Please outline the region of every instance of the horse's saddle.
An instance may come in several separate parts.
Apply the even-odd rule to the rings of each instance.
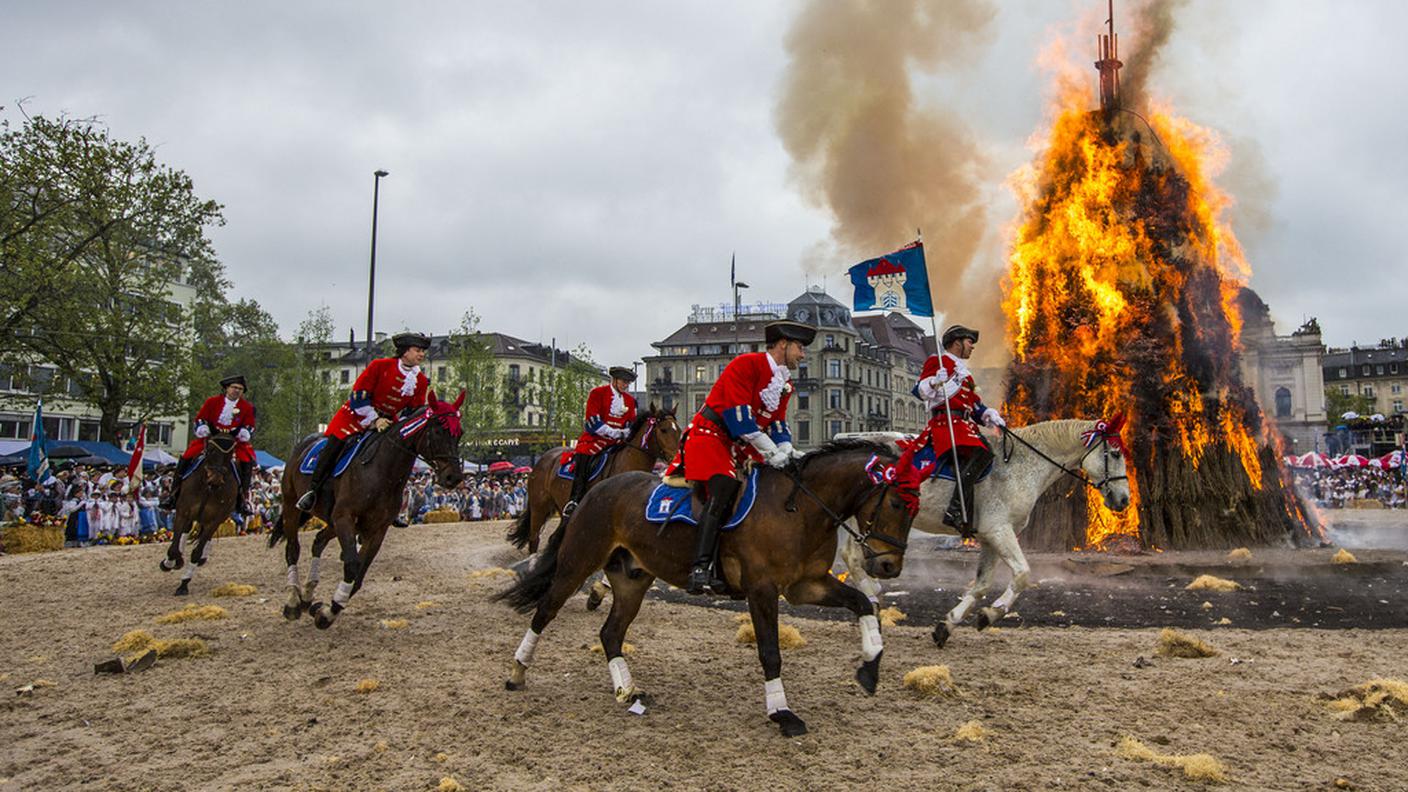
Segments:
[[[956,481],[954,459],[953,452],[945,452],[940,459],[931,446],[927,445],[915,454],[913,464],[923,477],[951,481]],[[978,481],[982,481],[992,472],[993,462],[991,461],[978,477]]]
[[[188,478],[204,465],[205,457],[203,454],[196,457],[194,463],[182,474],[181,479],[183,481]],[[239,472],[238,463],[232,454],[230,458],[230,463],[231,469],[237,479]]]
[[[645,517],[648,522],[664,525],[673,522],[681,522],[690,525],[697,525],[698,521],[694,516],[695,500],[691,486],[681,487],[662,482],[652,492],[646,504]],[[737,527],[748,515],[756,500],[757,490],[758,469],[754,468],[749,475],[736,502],[734,512],[720,529],[729,530]]]
[[[336,478],[342,474],[363,447],[368,445],[365,441],[373,433],[363,432],[356,435],[347,442],[332,472],[332,477]],[[299,472],[311,475],[315,470],[321,453],[327,442],[327,437],[320,437],[305,453],[299,467]]]
[[[592,468],[589,474],[589,481],[594,481],[602,475],[612,455],[625,446],[617,445],[608,448],[593,456]],[[574,479],[575,454],[569,450],[562,455],[557,472],[559,478],[570,480]]]

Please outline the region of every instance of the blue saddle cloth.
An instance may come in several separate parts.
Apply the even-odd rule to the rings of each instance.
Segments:
[[[681,522],[691,525],[697,525],[697,520],[692,513],[693,500],[692,491],[689,487],[674,487],[661,482],[651,494],[646,506],[645,517],[648,522],[659,524],[673,522]],[[748,515],[756,500],[758,469],[754,468],[744,485],[743,492],[730,519],[722,526],[722,530],[730,530],[737,527]]]
[[[595,481],[603,472],[611,456],[623,446],[617,445],[609,448],[593,456],[593,462],[588,481]],[[575,454],[564,463],[560,465],[557,471],[557,477],[572,481],[574,474]]]
[[[181,479],[183,481],[194,473],[202,466],[205,460],[204,455],[195,457],[195,462],[182,474]],[[232,455],[230,462],[231,468],[238,478],[238,463]]]
[[[938,460],[932,446],[927,445],[914,455],[914,464],[920,471],[926,471],[926,477],[950,481],[955,481],[955,473],[954,457],[952,453],[945,453],[942,460]],[[988,465],[979,476],[978,481],[982,481],[991,473],[994,462],[990,461]]]
[[[344,472],[363,445],[365,440],[370,436],[370,432],[363,432],[356,435],[347,442],[331,474],[335,479]],[[299,472],[311,475],[315,469],[320,455],[327,442],[327,437],[320,437],[305,453],[299,467]]]

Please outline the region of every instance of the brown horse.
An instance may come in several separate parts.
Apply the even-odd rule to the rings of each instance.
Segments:
[[[328,485],[331,493],[322,493],[312,514],[301,512],[295,504],[308,487],[312,476],[299,472],[300,460],[319,436],[309,436],[295,445],[282,479],[283,524],[272,531],[268,545],[272,548],[280,538],[286,540],[287,583],[288,597],[282,612],[287,619],[296,620],[306,608],[318,628],[327,629],[361,587],[367,571],[378,552],[388,528],[400,510],[402,495],[417,457],[425,459],[436,472],[438,485],[453,489],[463,478],[463,466],[458,451],[461,430],[459,409],[464,399],[463,391],[454,403],[440,402],[431,391],[428,406],[417,409],[363,442],[369,445],[361,449],[345,471]],[[329,607],[311,599],[318,583],[321,552],[334,537],[340,542],[343,577]],[[327,523],[314,538],[307,586],[300,586],[298,564],[300,552],[299,527],[313,515]]]
[[[883,579],[899,575],[902,569],[906,538],[918,501],[917,487],[873,481],[865,469],[872,456],[893,462],[893,449],[865,441],[836,441],[794,463],[787,471],[765,469],[759,472],[757,497],[750,513],[734,531],[723,534],[718,568],[737,597],[747,597],[764,676],[767,713],[787,737],[807,732],[804,722],[788,708],[780,677],[781,661],[778,640],[778,595],[785,595],[790,603],[848,608],[859,618],[863,661],[855,676],[867,694],[875,693],[883,646],[874,605],[864,594],[829,575],[837,541],[836,529],[853,516],[861,529],[856,538],[866,550],[866,571]],[[536,564],[518,583],[497,595],[521,612],[535,611],[532,622],[515,655],[508,690],[522,688],[539,636],[563,604],[594,571],[604,567],[613,588],[613,604],[600,634],[618,702],[625,703],[640,697],[621,652],[626,630],[637,614],[645,595],[657,576],[680,588],[685,584],[694,554],[696,529],[675,521],[662,527],[645,519],[645,505],[660,479],[645,473],[628,473],[602,482],[583,500],[565,528],[552,536]]]
[[[612,476],[631,471],[652,471],[656,460],[669,462],[678,451],[681,433],[674,408],[660,412],[652,402],[647,411],[638,415],[623,446],[613,453],[595,484]],[[508,540],[517,547],[533,553],[538,552],[541,528],[553,514],[560,514],[571,494],[572,482],[557,475],[562,455],[571,449],[558,447],[545,452],[536,462],[527,484],[526,507],[508,535]]]
[[[209,555],[209,544],[216,531],[230,516],[236,504],[239,490],[238,475],[233,466],[233,454],[237,440],[230,433],[220,432],[208,437],[197,470],[189,474],[192,479],[181,488],[173,515],[173,533],[167,556],[159,563],[163,572],[182,568],[186,564],[183,556],[193,524],[198,524],[199,528],[190,557],[190,564],[174,594],[180,596],[189,595],[189,585],[198,567],[205,565]]]

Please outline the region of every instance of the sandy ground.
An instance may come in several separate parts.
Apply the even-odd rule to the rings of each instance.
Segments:
[[[681,602],[648,601],[629,635],[633,676],[654,698],[645,716],[631,715],[614,701],[603,657],[590,651],[605,612],[586,613],[579,595],[546,632],[525,691],[504,690],[505,671],[528,619],[487,600],[506,580],[470,574],[516,560],[497,524],[421,526],[393,532],[358,598],[329,631],[281,619],[282,552],[267,551],[261,537],[218,540],[187,601],[171,596],[178,579],[158,572],[161,546],[109,547],[0,558],[0,681],[0,790],[432,789],[451,776],[467,789],[909,789],[1198,788],[1178,771],[1121,758],[1113,746],[1128,734],[1165,753],[1211,753],[1224,764],[1235,789],[1331,789],[1339,778],[1359,789],[1408,789],[1407,722],[1338,722],[1318,697],[1378,677],[1408,678],[1408,631],[1400,629],[1224,628],[1191,631],[1223,652],[1206,660],[1152,658],[1160,623],[1130,629],[1007,625],[981,634],[965,629],[943,650],[934,649],[925,626],[888,628],[880,690],[868,698],[852,680],[860,643],[854,623],[789,617],[808,645],[783,652],[788,698],[812,732],[787,740],[765,718],[760,670],[752,647],[736,644],[733,612]],[[166,660],[140,675],[94,676],[92,663],[111,657],[110,643],[136,627],[162,638],[202,637],[213,651],[201,659]],[[962,694],[956,699],[922,699],[900,686],[904,671],[941,662],[950,668]],[[222,620],[158,626],[154,617],[189,603],[223,605],[230,615]],[[259,592],[243,599],[209,597],[211,588],[224,581],[256,584]],[[992,733],[980,743],[954,741],[954,730],[974,719]],[[55,683],[22,695],[11,691],[40,679]],[[353,691],[367,677],[381,682],[369,695]],[[334,564],[324,575],[323,596],[336,578]],[[406,619],[401,630],[380,623]]]

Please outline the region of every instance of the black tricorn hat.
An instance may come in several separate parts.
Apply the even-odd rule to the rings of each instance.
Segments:
[[[979,332],[961,325],[955,324],[946,329],[942,335],[941,346],[945,348],[949,346],[953,341],[964,338],[968,338],[976,344],[979,338]]]
[[[219,383],[222,388],[228,388],[230,385],[237,384],[247,388],[247,384],[244,376],[236,374],[221,379]]]
[[[609,368],[609,374],[612,379],[620,379],[629,382],[633,382],[638,378],[633,369],[619,366],[614,366]]]
[[[419,347],[423,349],[429,349],[431,345],[431,340],[429,336],[422,333],[412,332],[406,332],[395,335],[391,339],[394,347],[399,350],[409,347]]]
[[[814,339],[817,332],[816,328],[799,322],[787,320],[773,321],[765,326],[765,342],[769,346],[781,340],[792,340],[800,342],[804,346],[809,345]]]

